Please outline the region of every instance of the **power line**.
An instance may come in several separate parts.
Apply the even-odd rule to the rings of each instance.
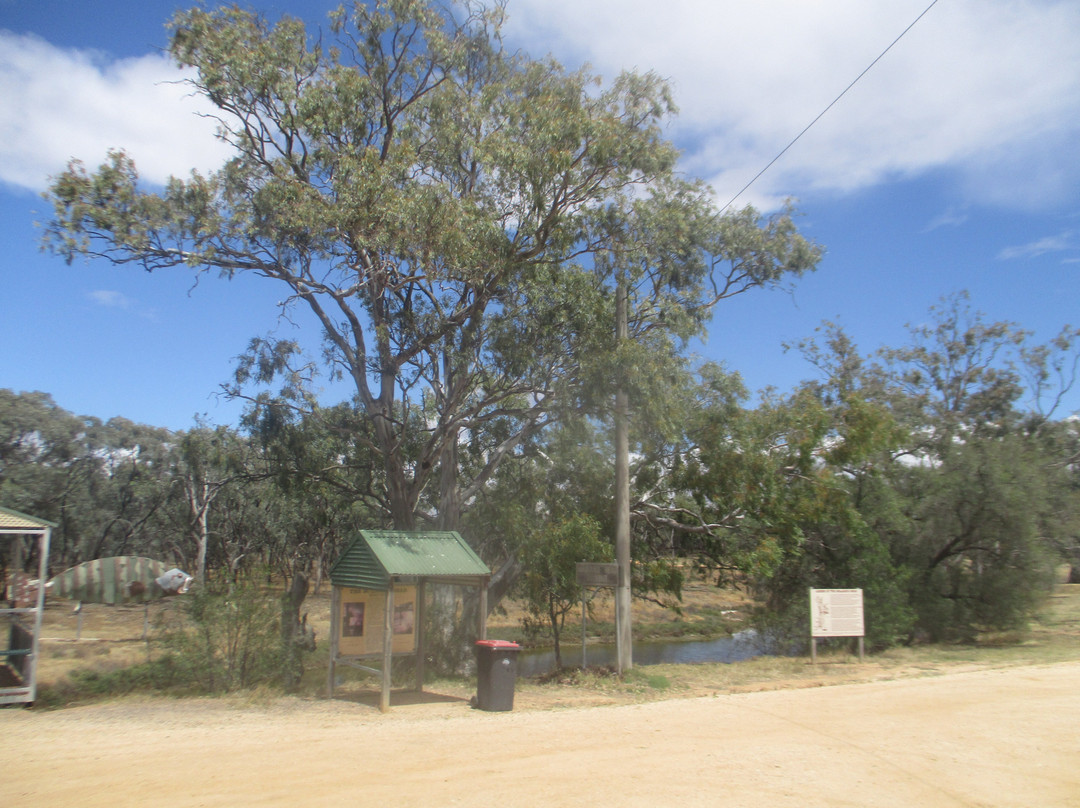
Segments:
[[[931,10],[937,4],[938,0],[932,0],[929,6],[896,37],[831,103],[825,108],[790,142],[735,195],[724,207],[720,212],[723,213],[786,153],[797,142],[862,78]]]

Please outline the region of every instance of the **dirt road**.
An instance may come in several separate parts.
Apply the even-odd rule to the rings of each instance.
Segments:
[[[625,706],[482,713],[453,697],[397,706],[387,716],[357,703],[289,700],[259,706],[226,701],[129,701],[49,712],[0,709],[0,804],[95,806],[385,806],[794,806],[1080,806],[1080,662],[864,684],[678,699]]]

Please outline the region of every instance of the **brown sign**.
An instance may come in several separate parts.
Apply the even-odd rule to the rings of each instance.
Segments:
[[[582,586],[609,587],[618,587],[618,563],[577,562],[576,567],[576,579],[578,584]]]

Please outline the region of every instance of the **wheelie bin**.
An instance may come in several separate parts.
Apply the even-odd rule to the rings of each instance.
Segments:
[[[475,651],[477,659],[477,688],[476,705],[478,709],[489,711],[512,711],[517,671],[517,659],[522,647],[514,642],[495,640],[482,640],[475,643]]]

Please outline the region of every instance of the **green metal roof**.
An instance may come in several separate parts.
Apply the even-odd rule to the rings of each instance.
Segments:
[[[422,532],[363,530],[349,545],[329,571],[333,585],[370,589],[387,589],[391,578],[466,579],[480,580],[490,575],[490,570],[456,531]]]

